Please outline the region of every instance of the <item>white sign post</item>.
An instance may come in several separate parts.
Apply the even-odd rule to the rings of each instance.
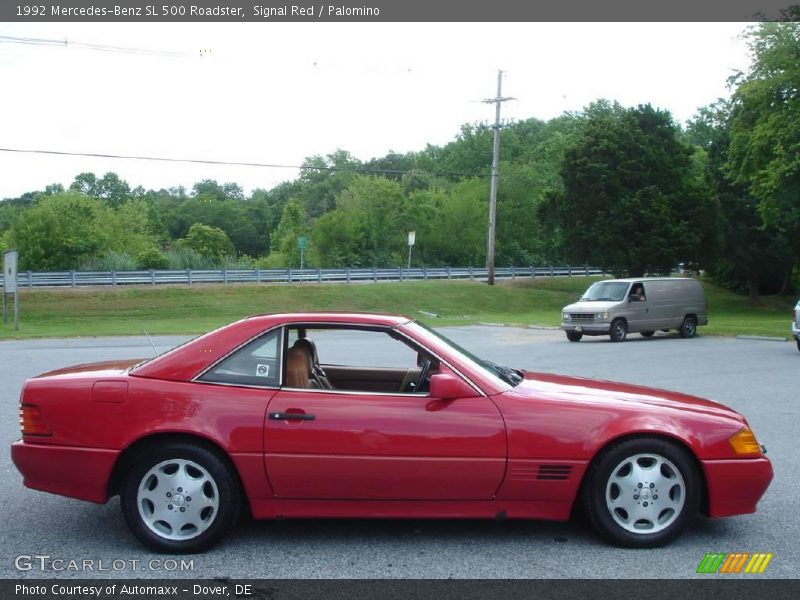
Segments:
[[[410,271],[411,265],[411,257],[412,249],[415,244],[415,238],[416,232],[411,230],[408,234],[408,249],[409,247],[408,256],[408,268]]]
[[[3,253],[3,290],[2,294],[3,314],[3,321],[6,325],[8,321],[7,301],[6,294],[14,294],[14,315],[15,329],[19,331],[19,301],[17,285],[17,275],[18,253],[16,250],[10,250]]]

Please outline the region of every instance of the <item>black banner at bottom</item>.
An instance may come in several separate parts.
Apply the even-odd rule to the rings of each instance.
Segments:
[[[32,600],[211,600],[217,598],[259,600],[546,600],[645,598],[649,600],[679,600],[685,598],[696,600],[755,600],[760,599],[779,600],[800,598],[800,580],[710,578],[699,580],[641,580],[629,579],[607,580],[314,580],[238,580],[216,579],[174,580],[4,580],[0,582],[0,599],[14,598]]]

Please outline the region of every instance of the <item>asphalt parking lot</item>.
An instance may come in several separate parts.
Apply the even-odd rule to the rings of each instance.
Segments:
[[[800,566],[800,519],[797,501],[800,496],[800,453],[795,445],[800,424],[800,356],[794,344],[710,337],[684,340],[672,334],[646,339],[634,334],[623,344],[612,344],[605,338],[585,338],[581,343],[568,343],[560,331],[480,327],[443,328],[444,334],[482,357],[515,367],[637,383],[704,396],[727,404],[745,414],[774,464],[775,479],[755,514],[718,520],[700,519],[674,544],[657,550],[632,550],[609,547],[599,540],[584,522],[554,523],[541,522],[304,520],[243,523],[217,547],[193,558],[193,571],[140,570],[151,560],[169,558],[146,551],[126,530],[116,499],[100,506],[25,489],[8,453],[8,445],[18,438],[18,396],[24,378],[59,366],[107,359],[151,356],[153,351],[146,338],[109,338],[0,342],[0,435],[4,450],[0,457],[5,482],[0,488],[0,577],[37,577],[346,578],[694,578],[696,568],[706,552],[774,552],[774,557],[763,577],[796,577]],[[139,561],[137,568],[91,572],[39,570],[18,571],[14,560],[21,555],[48,555],[53,559],[102,561],[108,567],[114,560]],[[153,338],[160,352],[187,338]]]

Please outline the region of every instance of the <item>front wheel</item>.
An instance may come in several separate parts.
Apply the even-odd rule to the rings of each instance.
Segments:
[[[698,511],[701,497],[701,480],[693,458],[687,450],[672,442],[658,438],[639,438],[622,442],[602,452],[589,467],[583,489],[583,502],[590,522],[597,532],[609,542],[622,546],[644,548],[661,546],[675,539]]]
[[[684,318],[684,319],[679,329],[680,335],[684,338],[689,338],[693,337],[696,333],[697,327],[697,321],[693,316],[688,316]]]
[[[567,339],[571,342],[578,342],[582,339],[583,335],[581,332],[569,331],[567,331],[566,334]]]
[[[622,319],[616,319],[611,323],[609,335],[612,342],[621,342],[625,340],[627,335],[627,326],[626,322]]]
[[[181,442],[158,444],[136,459],[126,478],[120,494],[123,515],[130,530],[144,544],[155,551],[173,553],[188,553],[203,552],[219,541],[238,519],[242,501],[238,480],[226,462],[216,453],[196,444]]]

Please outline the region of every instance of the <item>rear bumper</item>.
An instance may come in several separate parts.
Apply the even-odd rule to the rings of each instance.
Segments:
[[[588,323],[562,323],[560,328],[567,332],[579,332],[588,335],[597,335],[608,334],[610,329],[610,323]]]
[[[705,474],[708,488],[709,504],[709,517],[721,517],[756,512],[756,506],[768,487],[773,477],[773,470],[770,461],[765,457],[753,459],[741,459],[701,461]]]
[[[108,495],[108,483],[111,472],[119,452],[115,450],[73,447],[32,443],[21,440],[11,444],[11,458],[23,477],[24,485],[32,489],[99,503],[106,502]]]

